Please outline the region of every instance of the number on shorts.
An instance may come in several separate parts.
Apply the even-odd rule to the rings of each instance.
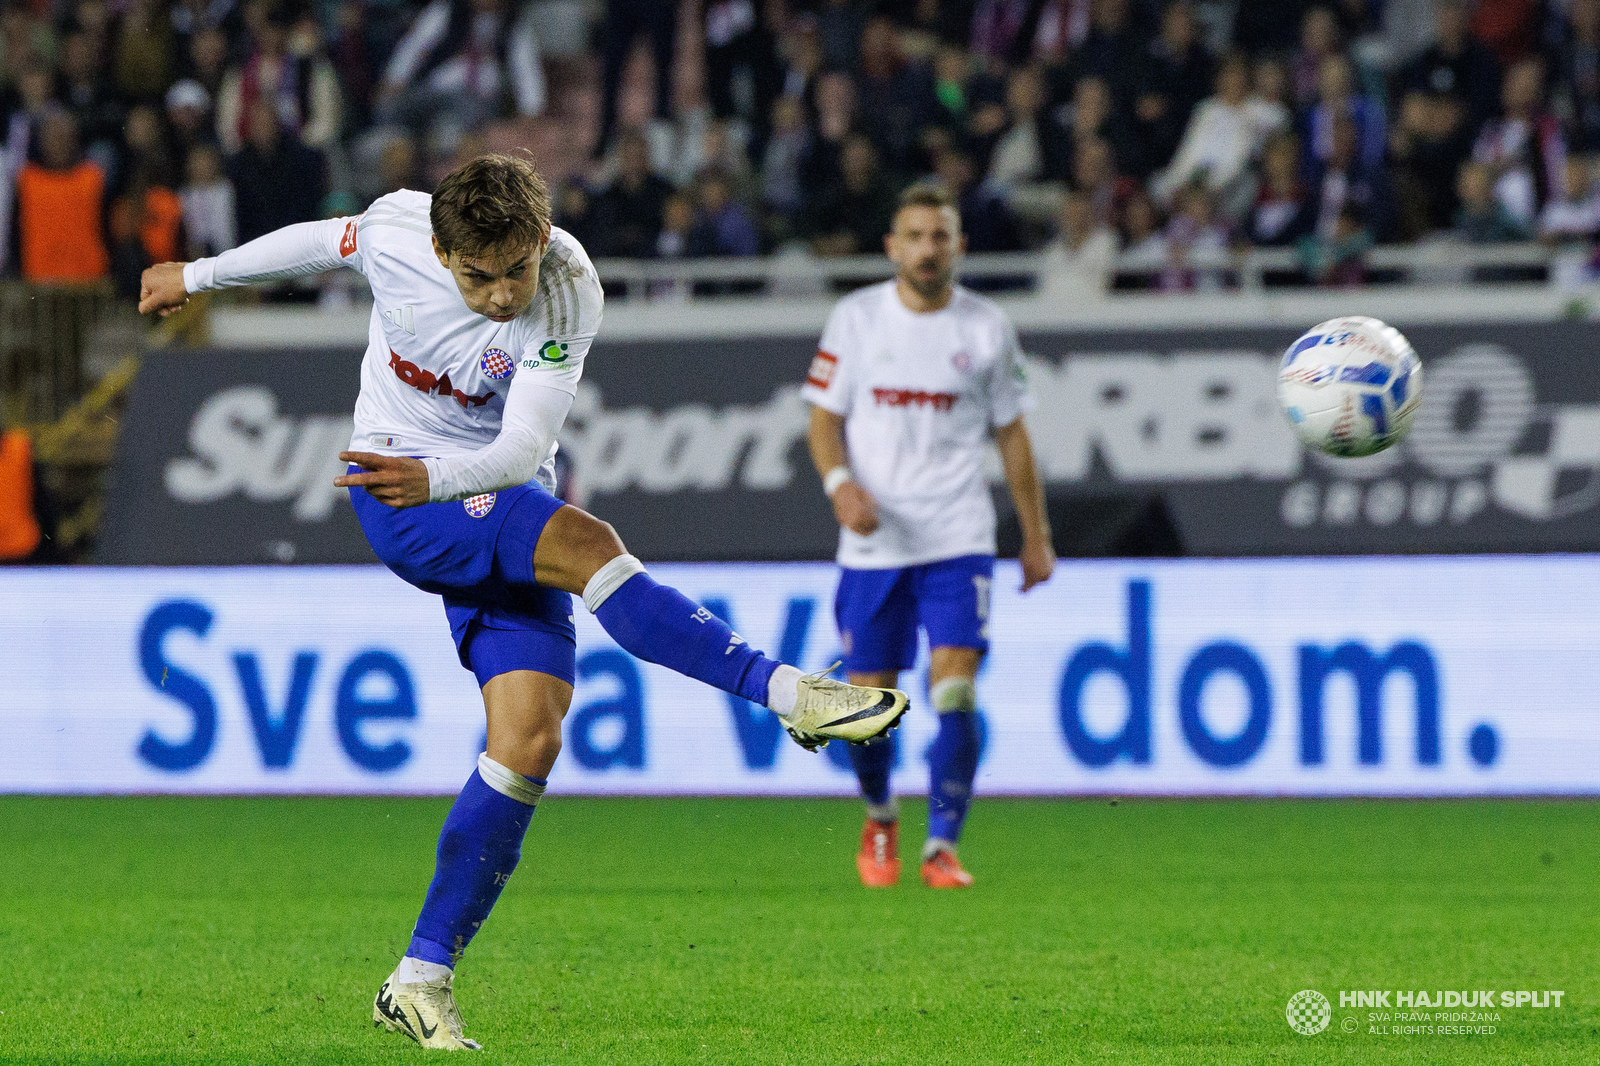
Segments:
[[[992,577],[976,575],[972,579],[975,587],[977,603],[976,609],[977,617],[980,621],[985,621],[989,618]]]

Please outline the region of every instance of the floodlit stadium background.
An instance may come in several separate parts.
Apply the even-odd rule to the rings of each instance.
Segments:
[[[394,187],[428,187],[460,157],[526,147],[554,187],[558,222],[587,243],[609,290],[606,319],[563,441],[583,505],[618,527],[631,549],[766,650],[817,670],[833,661],[831,516],[806,456],[799,384],[832,301],[888,270],[875,245],[899,186],[929,176],[957,186],[972,243],[962,278],[1001,302],[1021,330],[1040,407],[1030,418],[1063,564],[1050,585],[1024,598],[997,584],[994,651],[979,685],[987,737],[979,793],[1483,795],[1600,793],[1591,618],[1600,588],[1600,376],[1593,355],[1600,86],[1582,73],[1595,48],[1592,5],[1479,5],[1460,42],[1419,3],[1153,5],[1130,0],[887,4],[534,2],[498,5],[492,55],[430,31],[450,6],[76,3],[7,8],[0,412],[9,431],[2,541],[20,565],[0,570],[0,792],[455,793],[482,744],[481,707],[436,603],[376,566],[332,477],[347,437],[370,301],[354,273],[202,300],[160,324],[138,321],[130,302],[144,264],[215,251],[285,223],[354,212]],[[764,712],[625,657],[580,610],[580,682],[552,789],[573,794],[851,794],[843,762],[795,749]],[[1368,461],[1328,461],[1297,449],[1272,400],[1276,355],[1306,326],[1352,312],[1379,316],[1405,330],[1426,363],[1425,405],[1406,444]],[[899,786],[918,792],[932,716],[914,712],[901,736]],[[1214,76],[1234,48],[1249,58],[1250,105],[1210,101]]]

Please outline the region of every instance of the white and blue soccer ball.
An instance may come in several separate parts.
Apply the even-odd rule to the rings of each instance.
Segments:
[[[1420,359],[1404,336],[1396,329],[1371,317],[1345,317],[1324,322],[1305,333],[1286,351],[1279,369],[1278,394],[1282,408],[1297,437],[1309,447],[1335,457],[1354,457],[1372,455],[1402,439],[1412,426],[1421,398],[1422,375]]]

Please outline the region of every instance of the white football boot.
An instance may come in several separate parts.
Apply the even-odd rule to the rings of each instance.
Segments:
[[[802,746],[813,751],[825,746],[829,739],[840,739],[854,743],[861,743],[884,734],[898,725],[908,705],[908,697],[900,690],[850,685],[827,677],[835,666],[800,678],[795,707],[788,717],[780,719],[793,739]]]
[[[394,973],[384,982],[374,1001],[373,1014],[374,1024],[407,1036],[425,1048],[481,1051],[481,1045],[463,1036],[461,1016],[452,997],[453,973],[433,981],[397,984]]]

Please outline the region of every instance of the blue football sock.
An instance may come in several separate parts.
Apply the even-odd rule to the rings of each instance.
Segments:
[[[604,629],[625,650],[639,659],[659,664],[765,707],[768,703],[768,682],[779,663],[764,656],[738,636],[726,623],[673,588],[659,584],[640,568],[591,608]]]
[[[930,776],[928,836],[932,840],[958,842],[971,799],[980,750],[980,736],[976,712],[971,710],[941,712],[939,716],[939,732],[928,753]]]
[[[520,846],[536,807],[512,797],[487,784],[480,769],[471,775],[445,820],[438,844],[436,870],[407,951],[409,957],[453,967],[490,912],[520,858]],[[536,798],[546,782],[519,776],[491,761],[491,772],[517,777]]]
[[[851,762],[859,781],[863,798],[873,806],[882,807],[890,803],[890,777],[895,754],[894,737],[890,735],[881,737],[863,744],[851,744],[847,746]]]

